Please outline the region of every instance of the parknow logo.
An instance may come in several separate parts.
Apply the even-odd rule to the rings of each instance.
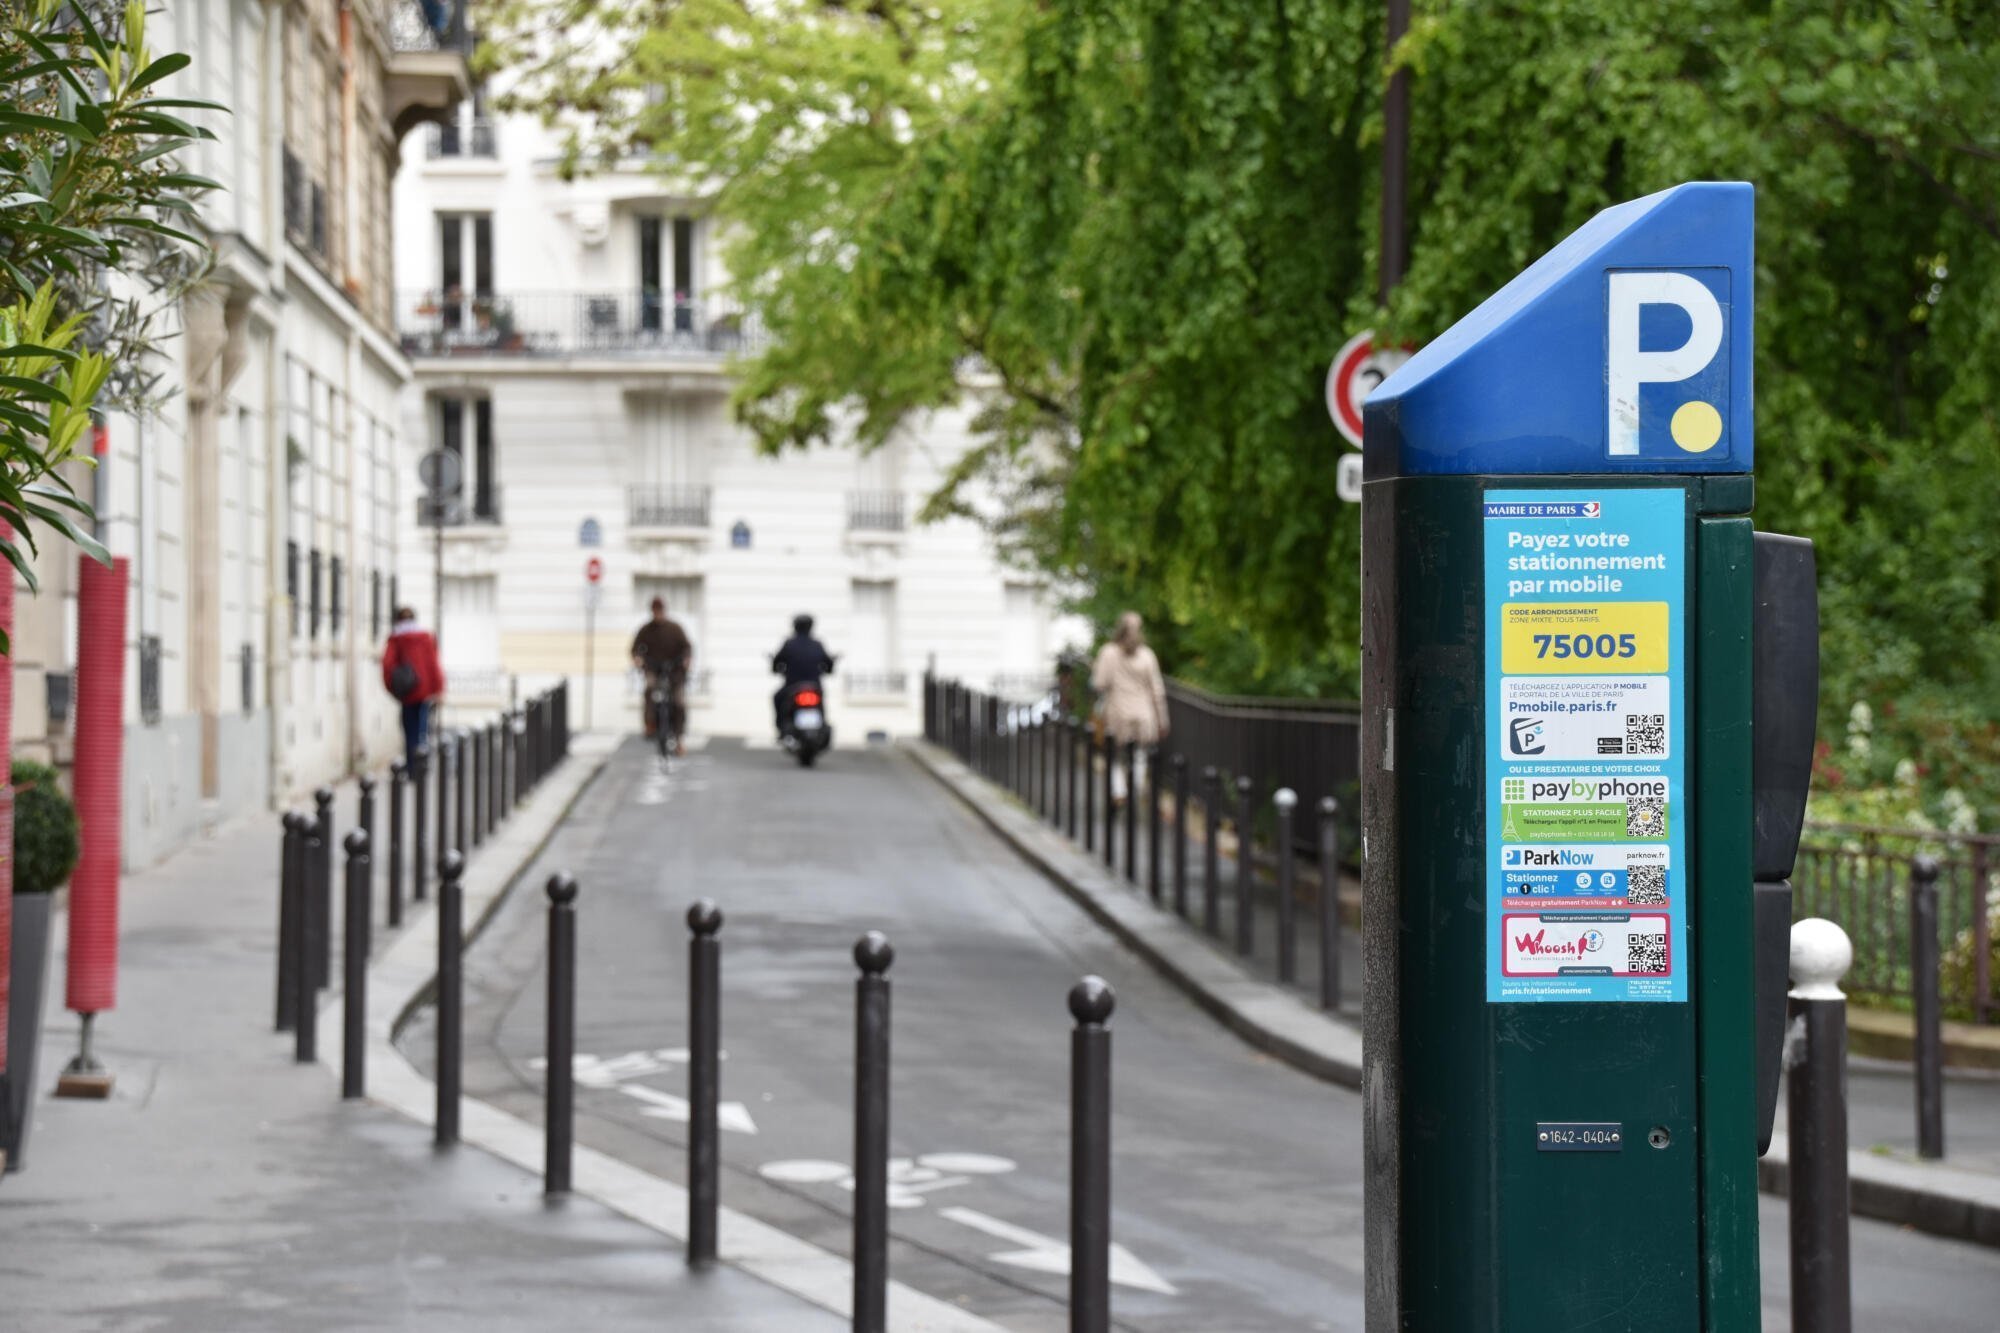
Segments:
[[[1730,274],[1725,267],[1690,270],[1608,270],[1607,323],[1608,454],[1614,458],[1706,453],[1724,443],[1728,405],[1728,322],[1725,312]]]

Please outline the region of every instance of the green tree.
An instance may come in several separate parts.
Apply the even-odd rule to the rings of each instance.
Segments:
[[[1873,702],[1879,746],[2000,799],[2000,423],[2000,8],[1970,0],[1682,0],[1671,7],[1565,0],[1470,5],[1424,0],[1395,59],[1412,71],[1411,266],[1386,310],[1375,303],[1383,12],[1373,0],[1305,4],[1096,0],[1025,6],[792,3],[749,9],[723,0],[659,0],[630,8],[610,41],[587,0],[511,0],[502,27],[572,31],[616,55],[585,76],[531,64],[518,101],[576,119],[578,165],[639,154],[682,181],[712,184],[737,237],[730,261],[781,341],[744,370],[736,408],[770,449],[807,444],[854,420],[864,444],[967,387],[981,408],[981,444],[926,512],[978,514],[1012,553],[1101,617],[1126,604],[1146,612],[1170,666],[1223,689],[1352,693],[1358,659],[1358,515],[1333,496],[1334,437],[1319,399],[1326,359],[1358,327],[1417,342],[1433,337],[1601,207],[1690,179],[1747,179],[1758,185],[1759,520],[1816,538],[1822,557],[1827,734],[1838,735],[1854,703]]]
[[[77,456],[94,409],[111,406],[141,411],[159,397],[161,372],[152,351],[161,331],[163,310],[200,271],[207,249],[193,228],[194,200],[214,183],[179,170],[174,156],[198,138],[213,137],[173,113],[212,105],[160,96],[157,84],[190,63],[184,53],[153,57],[145,41],[145,10],[139,0],[118,8],[57,0],[11,0],[0,24],[0,516],[19,540],[0,541],[0,552],[35,587],[30,561],[39,529],[54,529],[101,559],[104,553],[80,526],[90,512],[61,469]]]

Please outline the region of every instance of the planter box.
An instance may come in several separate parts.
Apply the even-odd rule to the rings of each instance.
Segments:
[[[12,901],[12,1003],[8,1016],[9,1071],[4,1085],[11,1104],[0,1120],[7,1128],[6,1169],[9,1173],[21,1170],[37,1082],[37,1060],[47,969],[50,924],[54,895],[46,893],[14,894]]]

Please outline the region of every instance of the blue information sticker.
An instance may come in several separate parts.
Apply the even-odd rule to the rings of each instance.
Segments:
[[[1686,1000],[1687,827],[1685,667],[1685,495],[1681,489],[1491,490],[1484,497],[1487,826],[1487,999],[1492,1002],[1678,1002]]]

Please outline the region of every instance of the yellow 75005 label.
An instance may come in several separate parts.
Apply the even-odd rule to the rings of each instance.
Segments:
[[[1669,616],[1666,602],[1621,602],[1579,605],[1532,603],[1504,603],[1501,624],[1502,671],[1507,674],[1660,674],[1667,671],[1669,659]]]

